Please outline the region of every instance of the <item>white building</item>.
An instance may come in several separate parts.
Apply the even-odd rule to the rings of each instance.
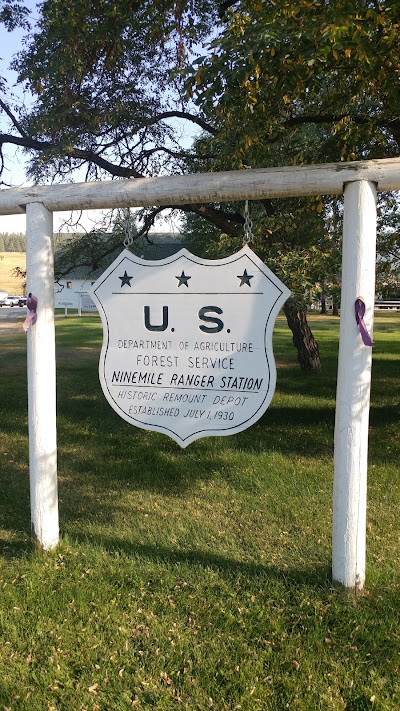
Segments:
[[[74,309],[85,311],[96,311],[96,306],[88,294],[88,291],[93,283],[95,282],[97,277],[102,272],[92,274],[90,278],[79,276],[78,272],[73,272],[55,283],[55,308]]]

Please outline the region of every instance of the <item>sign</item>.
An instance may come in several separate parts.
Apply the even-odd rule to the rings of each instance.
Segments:
[[[111,406],[123,419],[141,428],[166,433],[183,448],[200,437],[234,434],[254,424],[266,410],[273,396],[276,380],[276,371],[272,348],[272,332],[277,313],[291,293],[247,245],[236,254],[220,260],[206,260],[195,256],[185,249],[166,259],[147,262],[125,249],[96,282],[89,292],[98,307],[103,325],[103,342],[99,366],[100,381],[105,396]]]

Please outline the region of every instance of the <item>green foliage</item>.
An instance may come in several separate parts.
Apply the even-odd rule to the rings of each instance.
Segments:
[[[341,255],[340,204],[335,200],[323,200],[319,198],[308,198],[271,200],[250,204],[250,211],[253,229],[253,241],[250,246],[280,278],[292,292],[292,299],[301,307],[311,303],[323,280],[325,290],[331,294],[336,293],[340,283],[341,263]],[[185,222],[185,229],[191,236],[191,249],[201,256],[212,258],[221,258],[233,253],[241,248],[243,243],[243,234],[232,236],[222,232],[213,226],[204,227],[203,221],[196,216],[188,215]]]
[[[381,197],[378,206],[378,237],[377,250],[378,254],[377,273],[377,287],[376,291],[381,293],[384,298],[392,299],[400,297],[400,214],[399,195],[396,193]]]
[[[155,4],[149,0],[139,3],[122,0],[75,0],[67,3],[63,0],[48,0],[42,4],[36,31],[13,65],[19,72],[19,80],[26,85],[35,97],[34,107],[21,118],[23,130],[37,141],[47,142],[31,165],[31,173],[35,179],[58,174],[61,178],[87,161],[88,167],[87,177],[97,178],[105,169],[123,176],[158,173],[177,164],[180,147],[173,126],[163,119],[181,107],[181,89],[178,79],[172,79],[171,74],[184,59],[183,36],[188,45],[195,39],[199,42],[211,26],[215,15],[214,3],[209,0],[200,0],[192,10],[172,0],[161,0]]]
[[[25,29],[29,29],[29,20],[28,22],[29,10],[24,5],[19,2],[11,0],[0,0],[0,23],[3,23],[8,31],[12,31],[18,27],[21,27]]]
[[[396,5],[390,2],[371,3],[365,0],[341,0],[333,2],[286,0],[248,2],[244,0],[234,4],[228,12],[221,31],[210,44],[211,55],[199,59],[187,85],[197,102],[208,115],[215,116],[218,126],[219,149],[231,161],[232,142],[236,147],[233,155],[238,167],[242,161],[255,166],[262,165],[270,145],[307,131],[311,125],[319,136],[319,146],[313,155],[306,155],[307,161],[346,160],[397,155],[399,151],[400,128],[397,68],[399,64],[399,26]],[[293,151],[293,161],[304,160],[300,144],[300,151]]]
[[[100,269],[105,269],[121,249],[121,236],[118,232],[114,233],[94,231],[71,235],[62,235],[61,238],[55,240],[55,278],[59,279],[66,275],[71,275],[74,271],[88,276]]]
[[[275,0],[242,0],[220,4],[212,0],[199,0],[190,3],[162,0],[133,3],[122,0],[46,0],[42,5],[36,31],[15,61],[20,80],[34,95],[32,107],[20,115],[14,125],[32,152],[31,173],[35,180],[65,178],[85,164],[87,179],[110,174],[121,177],[265,166],[373,158],[398,155],[400,143],[398,72],[399,60],[399,25],[395,4],[386,0],[376,4],[365,0]],[[299,302],[320,284],[331,293],[337,292],[340,279],[340,216],[333,218],[338,205],[327,196],[309,200],[267,201],[254,208],[255,247],[288,284]],[[220,206],[188,206],[209,223],[203,234],[226,234],[236,243],[242,222],[233,205],[227,217]],[[388,206],[386,216],[391,222],[380,231],[380,271],[383,287],[396,280],[393,253],[398,246],[395,210]],[[169,120],[176,115],[205,129],[191,152],[184,148],[181,128]],[[155,207],[143,212],[146,229],[160,208]],[[193,59],[203,43],[204,56]]]
[[[21,233],[0,233],[0,252],[26,252],[26,238],[25,234]]]
[[[198,152],[214,154],[215,159],[207,163],[207,168],[214,170],[347,160],[398,155],[400,147],[400,124],[397,70],[399,57],[398,19],[390,1],[373,5],[362,0],[341,0],[337,2],[304,1],[248,2],[244,0],[231,5],[221,23],[221,29],[211,41],[206,55],[198,59],[195,67],[185,69],[187,90],[204,113],[219,129],[214,136],[201,139],[198,144]],[[315,291],[324,290],[338,298],[340,285],[342,213],[341,201],[322,196],[317,198],[263,202],[263,209],[255,207],[253,213],[256,250],[291,288],[298,304]],[[378,275],[381,283],[396,281],[396,261],[399,227],[396,199],[381,196],[380,207]]]

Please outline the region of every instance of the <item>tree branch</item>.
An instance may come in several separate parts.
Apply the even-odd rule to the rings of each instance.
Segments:
[[[227,212],[209,205],[203,204],[191,204],[193,205],[182,206],[178,209],[182,209],[187,212],[193,212],[216,226],[225,233],[233,237],[238,237],[242,233],[244,222],[243,216],[238,213]]]
[[[150,119],[143,121],[143,125],[150,126],[155,124],[162,120],[169,118],[182,118],[196,124],[201,128],[209,133],[213,135],[217,135],[217,129],[215,128],[199,117],[184,111],[168,111],[157,115]]]
[[[134,238],[135,239],[141,236],[146,236],[153,225],[157,216],[165,209],[176,210],[188,213],[194,213],[206,220],[211,222],[225,233],[233,237],[237,237],[241,234],[244,221],[243,216],[236,212],[225,211],[207,204],[176,205],[172,204],[167,206],[154,207],[149,214],[145,216],[143,226],[137,233]]]
[[[174,151],[168,148],[164,147],[155,147],[151,149],[147,149],[142,151],[142,155],[149,157],[154,154],[158,152],[163,152],[169,155],[174,158],[183,158],[199,160],[211,160],[216,158],[218,156],[215,154],[201,155],[201,156],[195,153],[191,153],[184,151]]]
[[[56,151],[64,156],[78,159],[92,163],[105,170],[114,176],[127,178],[132,177],[139,178],[144,176],[131,168],[116,165],[101,157],[93,151],[76,148],[64,147],[61,143],[46,141],[40,141],[24,136],[20,137],[9,134],[0,134],[0,145],[11,144],[37,151],[48,151],[52,152]]]
[[[16,129],[18,130],[21,135],[22,136],[27,137],[27,135],[18,120],[14,115],[7,105],[0,98],[0,106],[3,110],[8,116],[11,120]]]

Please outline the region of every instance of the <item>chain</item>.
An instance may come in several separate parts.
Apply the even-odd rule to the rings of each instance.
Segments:
[[[245,201],[244,220],[244,227],[243,244],[245,245],[253,242],[252,222],[250,217],[249,208],[249,204],[248,200]]]
[[[126,235],[123,242],[125,248],[129,248],[132,245],[134,240],[133,235],[134,224],[131,218],[130,210],[128,208],[128,214],[125,219],[121,220],[120,224]]]

